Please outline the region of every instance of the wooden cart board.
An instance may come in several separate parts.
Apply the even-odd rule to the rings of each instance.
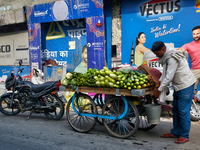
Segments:
[[[78,86],[76,86],[78,87],[74,90],[73,91],[71,87],[60,86],[59,89],[61,91],[65,91],[80,92],[84,92],[104,94],[118,95],[133,96],[138,96],[136,97],[146,95],[153,93],[153,89],[155,88],[151,87],[150,87],[142,89],[134,89],[130,90],[126,89],[108,88],[94,87]]]

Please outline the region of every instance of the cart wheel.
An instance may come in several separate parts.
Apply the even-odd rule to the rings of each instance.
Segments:
[[[139,114],[139,126],[138,130],[145,131],[147,131],[152,129],[158,124],[149,124],[148,121],[147,117],[145,113],[144,107],[143,106],[138,108]]]
[[[70,125],[74,130],[79,132],[86,133],[92,130],[95,126],[97,122],[97,118],[86,116],[82,116],[81,114],[77,114],[74,110],[72,106],[72,98],[71,98],[68,103],[66,109],[66,113],[67,119]],[[91,97],[85,94],[80,93],[78,94],[77,94],[74,100],[75,109],[79,112],[83,114],[98,114],[97,109],[94,102],[93,101]]]
[[[127,138],[135,134],[138,128],[139,124],[139,116],[138,111],[134,104],[132,102],[128,101],[128,109],[127,113],[124,118],[123,118],[119,120],[104,119],[103,121],[106,128],[113,136],[120,138]],[[103,108],[103,115],[108,115],[113,117],[117,117],[121,115],[124,112],[125,104],[121,97],[114,97],[106,101],[106,102]]]

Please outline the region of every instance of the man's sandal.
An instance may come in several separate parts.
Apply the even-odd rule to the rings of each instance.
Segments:
[[[188,141],[189,141],[189,139],[183,138],[178,138],[175,142],[175,143],[180,144],[184,143]]]
[[[166,138],[178,138],[170,133],[166,133],[168,134],[164,134],[159,137]]]

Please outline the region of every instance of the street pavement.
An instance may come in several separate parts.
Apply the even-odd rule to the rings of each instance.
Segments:
[[[71,128],[66,119],[66,115],[64,115],[62,119],[58,121],[49,120],[42,114],[33,114],[30,120],[26,120],[29,113],[25,111],[25,113],[14,116],[7,116],[0,113],[0,150],[121,150],[123,149],[140,150],[199,150],[200,148],[199,140],[200,138],[200,126],[199,122],[192,122],[190,134],[190,141],[184,144],[174,144],[176,138],[160,138],[160,134],[168,133],[172,127],[172,118],[166,114],[161,117],[161,121],[156,127],[151,130],[147,131],[140,131],[138,130],[134,136],[127,139],[121,139],[113,137],[108,133],[104,126],[97,124],[93,130],[87,134],[76,132]]]

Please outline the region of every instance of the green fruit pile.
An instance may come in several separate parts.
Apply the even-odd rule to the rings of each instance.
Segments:
[[[85,74],[74,72],[68,72],[65,76],[65,78],[61,80],[61,84],[64,86],[68,87],[72,87],[72,90],[76,89],[77,86],[85,86],[96,87],[96,80],[94,79],[95,73],[98,70],[96,69],[92,69],[90,68]]]
[[[75,89],[77,85],[78,86],[83,86],[100,87],[119,88],[126,89],[130,89],[128,90],[135,89],[139,89],[148,87],[154,85],[154,84],[153,80],[139,70],[133,71],[135,70],[131,70],[127,72],[116,70],[110,71],[107,67],[103,67],[103,69],[102,70],[94,69],[91,68],[84,74],[72,72],[66,74],[65,78],[61,80],[61,84],[65,86],[69,86],[73,88],[71,89]]]
[[[111,71],[106,67],[104,67],[97,76],[94,76],[94,77],[96,81],[96,85],[99,87],[108,87],[115,88],[130,89],[128,90],[135,89],[139,89],[151,86],[152,84],[149,82],[148,77],[146,74],[142,73],[138,70],[134,71],[135,70],[130,70],[129,72],[125,72],[116,70]]]

